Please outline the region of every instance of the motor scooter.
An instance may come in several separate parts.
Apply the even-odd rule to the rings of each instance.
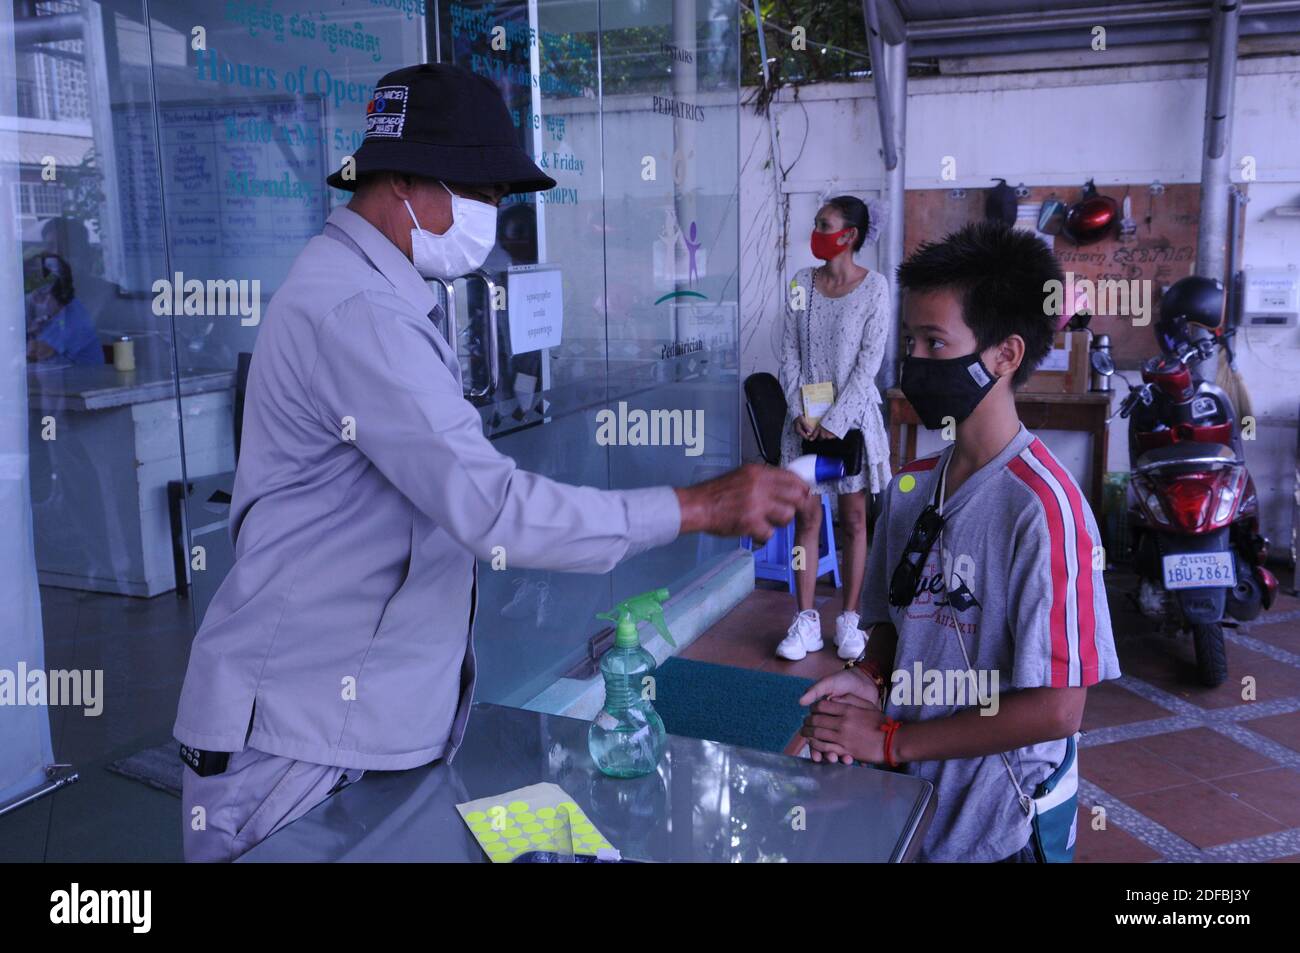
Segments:
[[[1162,353],[1143,362],[1140,386],[1117,374],[1130,389],[1114,415],[1127,419],[1132,473],[1128,490],[1128,537],[1138,579],[1135,601],[1142,615],[1192,636],[1200,683],[1213,688],[1225,681],[1228,673],[1223,627],[1253,619],[1273,604],[1279,582],[1264,565],[1270,543],[1260,531],[1258,498],[1242,452],[1240,422],[1225,391],[1195,374],[1196,367],[1231,345],[1216,332],[1221,322],[1223,291],[1220,282],[1194,276],[1177,281],[1164,295],[1155,332]],[[1116,372],[1106,356],[1093,369],[1108,376]]]

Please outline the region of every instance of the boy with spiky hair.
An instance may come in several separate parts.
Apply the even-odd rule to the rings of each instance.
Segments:
[[[956,437],[942,452],[904,466],[884,492],[865,579],[860,626],[869,633],[867,648],[847,669],[819,681],[800,700],[813,708],[803,728],[815,760],[883,764],[929,780],[936,788],[937,810],[920,851],[921,860],[1034,861],[1067,859],[1073,853],[1076,767],[1074,739],[1082,719],[1088,686],[1119,676],[1102,573],[1104,559],[1094,515],[1073,477],[1018,418],[1013,394],[1051,349],[1059,317],[1044,306],[1048,289],[1063,276],[1051,250],[1033,234],[982,221],[920,247],[899,269],[906,353],[899,386],[927,429],[950,428]]]

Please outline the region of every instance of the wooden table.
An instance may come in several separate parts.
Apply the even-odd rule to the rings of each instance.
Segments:
[[[1091,471],[1088,492],[1093,511],[1100,519],[1108,452],[1107,419],[1110,413],[1111,393],[1063,394],[1035,393],[1019,391],[1015,397],[1017,411],[1024,425],[1032,431],[1057,430],[1085,432],[1092,436]],[[921,424],[914,410],[898,388],[890,388],[887,392],[891,468],[894,472],[916,458],[917,431]]]

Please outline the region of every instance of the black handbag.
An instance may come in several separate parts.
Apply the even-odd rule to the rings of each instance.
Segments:
[[[847,432],[843,438],[835,438],[820,440],[802,440],[802,450],[803,454],[815,454],[842,460],[844,464],[846,477],[856,476],[862,471],[864,452],[864,439],[860,429],[852,429]]]

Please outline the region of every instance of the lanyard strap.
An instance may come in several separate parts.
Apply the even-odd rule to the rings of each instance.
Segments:
[[[999,752],[999,756],[1016,791],[1019,803],[1026,816],[1032,818],[1034,811],[1032,799],[1025,794],[1016,777],[1005,752]],[[937,511],[942,517],[946,491],[946,477],[952,454],[950,450],[942,470],[938,492]],[[954,617],[954,629],[969,673],[972,677],[973,683],[978,679],[971,663],[960,627],[960,621]],[[938,537],[940,574],[945,593],[947,593],[947,568],[944,563],[943,527],[941,526]]]

